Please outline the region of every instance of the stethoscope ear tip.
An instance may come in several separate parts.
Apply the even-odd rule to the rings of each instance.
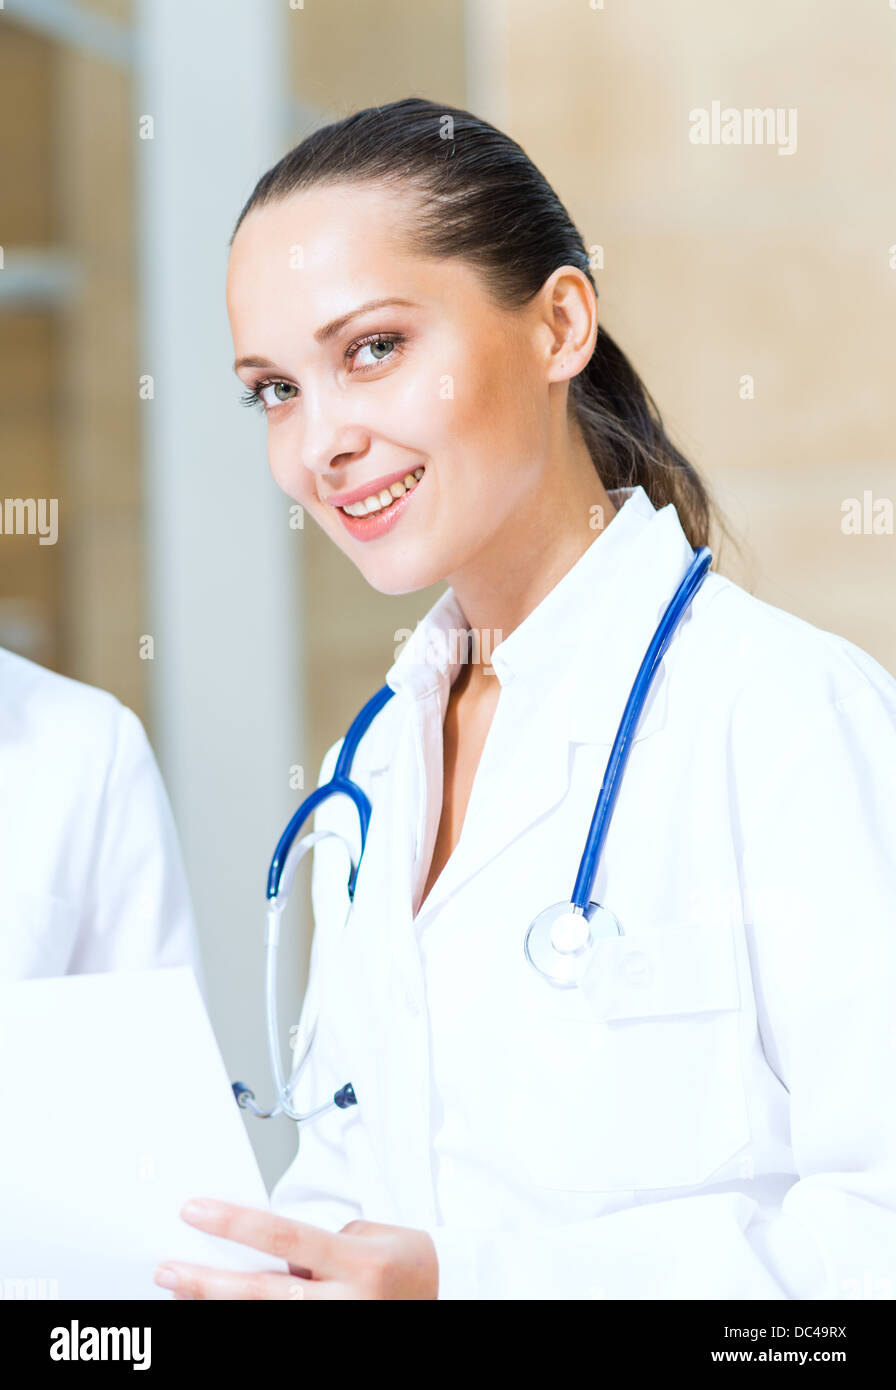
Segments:
[[[337,1108],[344,1109],[357,1104],[357,1099],[353,1087],[351,1083],[347,1083],[334,1094],[333,1103]]]

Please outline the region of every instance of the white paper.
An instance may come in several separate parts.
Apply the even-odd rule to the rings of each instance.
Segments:
[[[220,1268],[287,1270],[281,1260],[191,1228],[179,1216],[180,1207],[191,1197],[217,1198],[269,1211],[268,1195],[238,1109],[193,972],[187,967],[30,980],[0,985],[0,1297],[171,1298],[151,1279],[157,1263],[171,1259]]]

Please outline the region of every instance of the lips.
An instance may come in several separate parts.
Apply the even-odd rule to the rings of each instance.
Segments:
[[[352,493],[342,493],[342,497],[358,499],[342,505],[335,503],[333,498],[326,499],[332,503],[342,524],[355,539],[366,542],[374,540],[386,534],[396,526],[408,507],[412,505],[425,470],[419,468],[393,479],[388,488],[383,486],[378,493],[370,491],[377,483],[368,484]]]
[[[378,497],[380,493],[407,478],[422,472],[422,468],[406,469],[394,472],[377,479],[373,479],[353,489],[332,494],[324,499],[329,504],[335,507],[343,508],[365,500],[372,497]]]
[[[343,505],[342,510],[349,515],[357,517],[374,514],[391,506],[393,502],[414,489],[423,475],[423,469],[419,468],[413,472],[406,474],[403,478],[393,482],[379,491],[373,491],[363,498]]]

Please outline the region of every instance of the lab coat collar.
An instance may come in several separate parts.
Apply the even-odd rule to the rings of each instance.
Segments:
[[[633,682],[659,620],[694,554],[672,504],[656,510],[642,486],[609,492],[618,512],[573,566],[523,621],[481,658],[488,659],[503,689],[514,688],[514,702],[521,706],[550,707],[555,728],[566,741],[612,744]],[[443,706],[465,655],[466,618],[450,586],[422,619],[385,677],[388,684],[407,699],[420,700],[438,691]],[[633,739],[644,739],[665,723],[666,683],[662,666]]]
[[[533,693],[543,693],[552,673],[566,668],[583,642],[583,618],[600,604],[601,586],[616,564],[621,561],[625,548],[656,514],[643,488],[610,491],[616,511],[612,521],[595,536],[587,550],[524,620],[493,649],[492,664],[503,687],[510,683],[525,682],[533,687]]]
[[[467,621],[453,590],[450,586],[417,625],[386,675],[386,681],[395,691],[413,699],[421,699],[442,687],[446,681],[452,685],[464,658],[468,627]]]

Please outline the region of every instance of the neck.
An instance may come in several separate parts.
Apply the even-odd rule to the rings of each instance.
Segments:
[[[526,618],[575,564],[617,513],[598,475],[582,440],[561,463],[545,469],[537,495],[529,496],[462,571],[448,578],[471,629],[479,636],[476,649],[486,655],[463,674],[465,690],[492,685],[485,671],[490,651]]]

